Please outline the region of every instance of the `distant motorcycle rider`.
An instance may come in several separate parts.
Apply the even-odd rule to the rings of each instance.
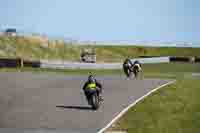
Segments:
[[[124,62],[123,64],[123,68],[124,72],[128,78],[129,76],[130,78],[131,73],[134,72],[134,69],[138,69],[136,70],[141,71],[142,70],[142,66],[140,62],[137,60],[133,63],[132,62],[128,57]]]
[[[84,84],[83,89],[84,92],[88,102],[89,100],[89,96],[90,92],[92,89],[96,89],[97,93],[98,97],[99,95],[100,100],[104,101],[103,100],[102,95],[102,87],[101,83],[97,81],[93,75],[89,75],[88,78],[87,82]]]
[[[128,58],[124,61],[123,65],[123,69],[126,76],[129,77],[129,73],[130,75],[132,65],[133,65],[130,59]]]

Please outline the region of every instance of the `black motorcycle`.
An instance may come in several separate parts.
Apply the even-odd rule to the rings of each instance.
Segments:
[[[126,59],[123,64],[123,66],[124,72],[129,79],[133,77],[133,74],[136,79],[137,79],[139,75],[140,71],[138,66],[133,64],[139,64],[140,64],[140,66],[142,65],[139,63],[140,62],[136,60],[134,63],[132,63],[130,59]]]
[[[100,98],[97,90],[96,89],[88,91],[88,99],[87,97],[89,105],[91,105],[93,110],[97,110],[100,106],[102,100]]]

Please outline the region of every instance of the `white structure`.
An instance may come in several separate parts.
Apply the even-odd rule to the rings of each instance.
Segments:
[[[4,33],[5,35],[12,36],[16,36],[17,34],[17,33],[16,29],[6,29]]]

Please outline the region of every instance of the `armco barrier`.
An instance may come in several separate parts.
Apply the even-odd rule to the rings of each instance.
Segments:
[[[200,63],[200,57],[195,57],[195,61],[196,63]]]
[[[190,62],[190,57],[170,57],[170,62]]]
[[[24,60],[23,62],[23,66],[26,67],[40,68],[41,63],[39,62],[41,61],[32,61]]]

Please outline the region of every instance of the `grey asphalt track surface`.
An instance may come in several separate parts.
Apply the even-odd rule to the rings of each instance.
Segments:
[[[97,77],[103,85],[104,89],[103,98],[104,96],[104,102],[98,111],[94,111],[88,106],[83,92],[81,89],[84,83],[87,79],[87,76],[71,76],[51,74],[35,74],[27,72],[21,73],[13,72],[8,73],[0,73],[0,85],[0,128],[26,128],[26,130],[31,129],[33,132],[35,128],[41,128],[37,130],[48,130],[53,132],[55,128],[61,132],[83,132],[92,133],[96,132],[107,125],[117,114],[130,104],[151,90],[170,81],[170,80],[153,79],[133,80],[127,80],[123,77],[111,76]]]

